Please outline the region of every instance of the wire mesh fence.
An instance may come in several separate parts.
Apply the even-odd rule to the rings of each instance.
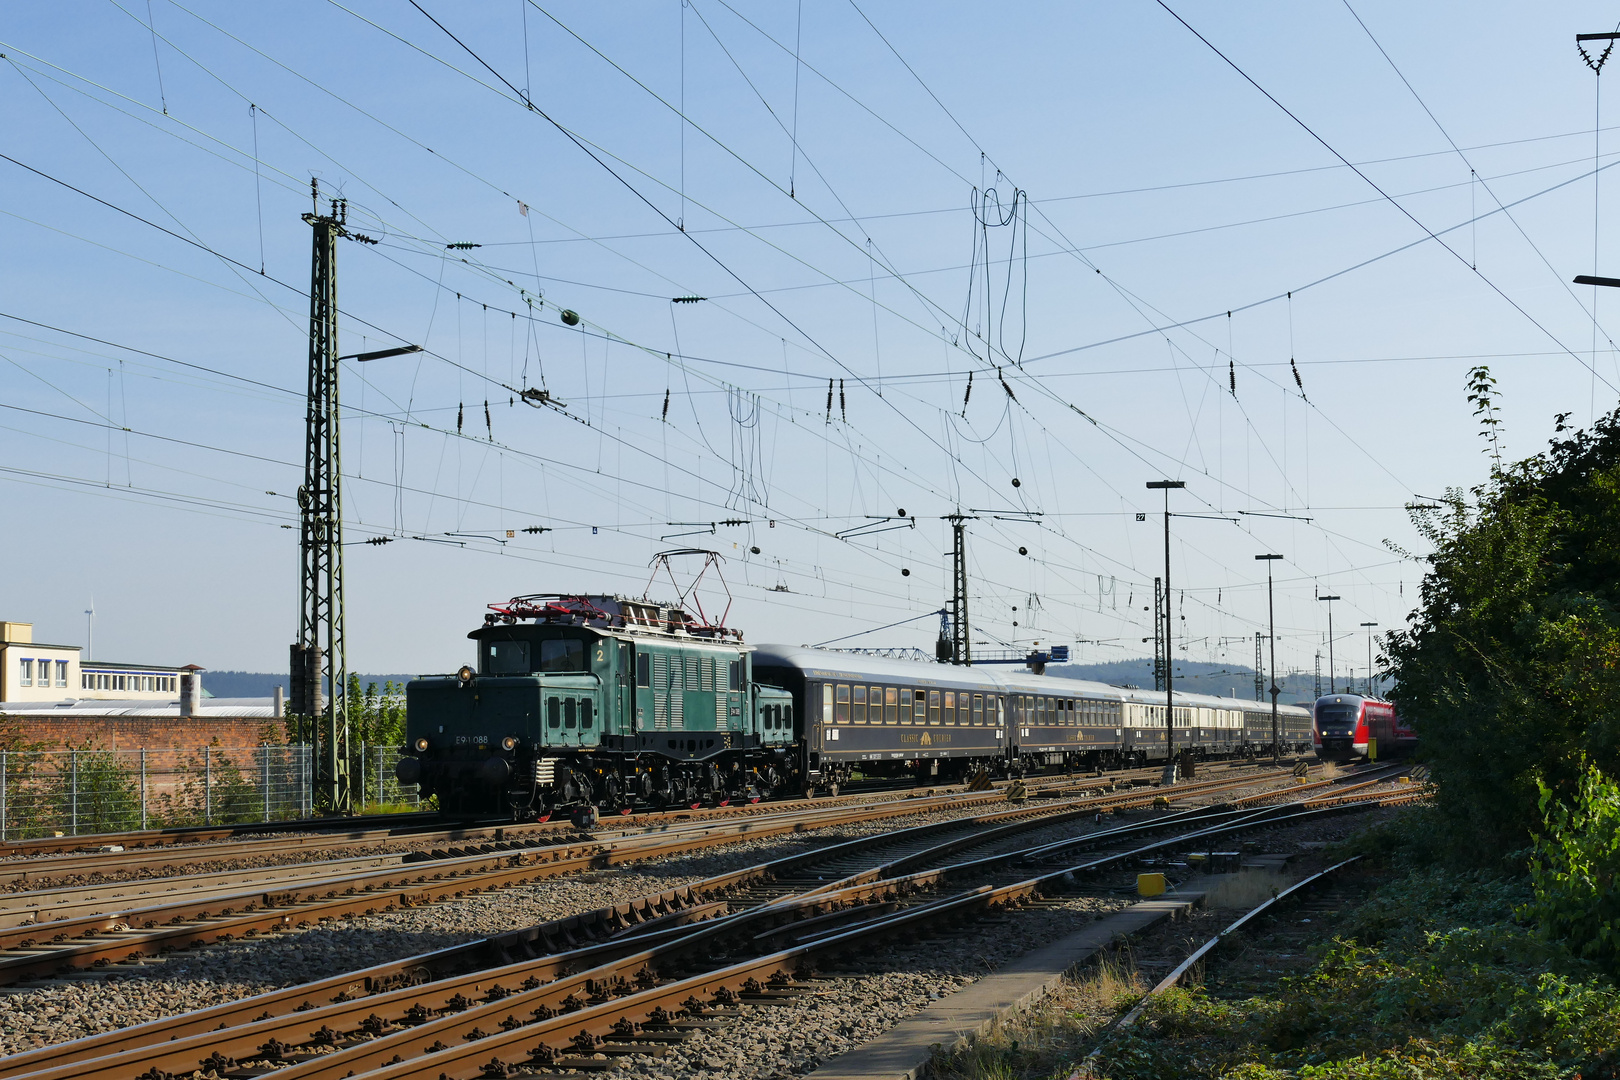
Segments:
[[[54,751],[0,751],[0,841],[59,835],[76,835],[198,825],[237,824],[310,818],[314,812],[315,762],[308,746],[265,745],[249,747],[101,749],[92,747]],[[355,807],[366,812],[422,809],[416,785],[400,785],[393,774],[398,748],[361,745],[351,756],[349,772]]]

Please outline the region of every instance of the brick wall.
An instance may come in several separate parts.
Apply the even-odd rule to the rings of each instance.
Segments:
[[[198,748],[215,744],[232,747],[256,746],[262,742],[261,733],[267,724],[274,725],[278,741],[285,741],[283,722],[262,717],[168,716],[145,716],[53,717],[21,716],[23,741],[44,743],[46,749],[60,749],[67,745],[82,746],[88,740],[103,748],[118,749],[138,749]]]

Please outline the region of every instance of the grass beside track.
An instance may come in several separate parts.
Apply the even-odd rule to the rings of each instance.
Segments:
[[[1620,993],[1612,981],[1515,915],[1531,894],[1525,879],[1482,872],[1447,871],[1427,858],[1429,809],[1413,808],[1343,845],[1382,862],[1381,886],[1337,923],[1330,938],[1310,946],[1309,962],[1254,996],[1222,996],[1219,959],[1211,960],[1210,984],[1163,993],[1134,1028],[1108,1038],[1090,1076],[1115,1080],[1545,1080],[1591,1080],[1620,1076]],[[1139,975],[1123,953],[1072,982],[1040,1011],[995,1030],[961,1053],[937,1062],[932,1075],[942,1080],[1067,1080],[1113,1019],[1136,1003],[1155,978]],[[1264,948],[1263,930],[1255,935],[1256,948]]]

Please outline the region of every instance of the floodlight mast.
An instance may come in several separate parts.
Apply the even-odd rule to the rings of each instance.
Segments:
[[[1329,625],[1328,642],[1330,686],[1330,694],[1337,693],[1336,689],[1334,659],[1333,639],[1332,602],[1342,599],[1340,595],[1319,595],[1317,599],[1328,603],[1328,619]]]

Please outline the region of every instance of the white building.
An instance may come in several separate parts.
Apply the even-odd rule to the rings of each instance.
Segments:
[[[182,676],[189,673],[200,680],[196,666],[173,667],[92,661],[81,657],[81,647],[69,645],[55,645],[33,642],[32,623],[0,621],[0,703],[78,700],[117,700],[139,702],[178,702]]]

